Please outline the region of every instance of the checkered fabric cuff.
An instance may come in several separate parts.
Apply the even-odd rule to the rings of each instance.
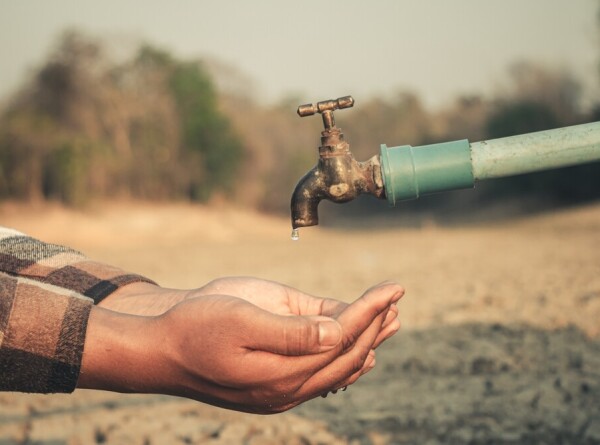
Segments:
[[[154,282],[140,275],[127,273],[118,268],[90,260],[79,252],[68,247],[43,242],[9,229],[0,228],[0,271],[13,276],[27,278],[71,290],[78,293],[91,298],[96,304],[122,286],[135,282]]]
[[[38,393],[71,392],[75,389],[79,375],[86,330],[90,311],[93,305],[92,300],[77,294],[25,279],[8,276],[0,273],[0,390]]]
[[[42,242],[13,230],[0,227],[0,391],[34,392],[39,393],[70,392],[75,389],[79,375],[88,320],[92,307],[120,287],[133,282],[153,282],[142,276],[127,273],[118,268],[89,260],[82,254],[68,247]]]

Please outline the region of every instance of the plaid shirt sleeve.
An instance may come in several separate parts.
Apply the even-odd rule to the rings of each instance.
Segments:
[[[75,389],[80,369],[88,317],[93,306],[120,287],[133,282],[151,281],[139,275],[126,273],[120,269],[90,260],[80,253],[67,247],[42,242],[15,231],[0,227],[0,390],[43,393],[60,392],[71,392]]]

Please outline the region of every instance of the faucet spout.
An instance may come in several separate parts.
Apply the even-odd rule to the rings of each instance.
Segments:
[[[293,229],[300,227],[306,227],[318,224],[318,206],[324,195],[319,179],[319,172],[317,167],[314,167],[298,182],[293,193],[291,201],[291,211],[292,225]]]

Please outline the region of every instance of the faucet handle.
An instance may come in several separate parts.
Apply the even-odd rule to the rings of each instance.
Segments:
[[[330,129],[335,126],[335,123],[333,115],[334,110],[338,109],[351,108],[354,104],[354,99],[350,96],[345,96],[334,100],[327,100],[319,102],[315,104],[307,104],[299,106],[297,112],[300,117],[304,117],[313,115],[321,112],[325,129]]]

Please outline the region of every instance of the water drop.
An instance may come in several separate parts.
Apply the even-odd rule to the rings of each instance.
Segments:
[[[296,228],[295,227],[292,231],[291,235],[291,239],[294,241],[298,241],[299,239],[299,230]]]

